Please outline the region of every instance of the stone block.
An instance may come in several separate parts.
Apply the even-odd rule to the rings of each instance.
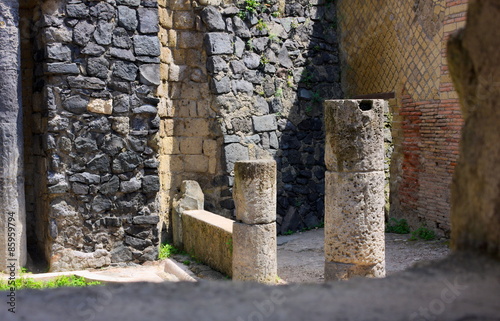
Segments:
[[[138,8],[139,26],[139,32],[144,34],[155,33],[159,33],[159,25],[158,8]]]
[[[277,197],[276,164],[275,160],[251,160],[249,161],[239,161],[235,163],[235,168],[233,196],[236,208],[235,215],[237,221],[247,224],[266,224],[276,222],[276,201]]]
[[[195,25],[195,15],[190,11],[178,11],[173,13],[173,25],[175,29],[193,29]]]
[[[215,156],[217,155],[218,145],[216,140],[203,140],[203,154],[207,156]]]
[[[214,33],[207,33],[205,37],[205,48],[208,55],[212,55],[231,54],[233,53],[233,48],[231,40],[229,34],[213,32]]]
[[[276,229],[276,223],[253,225],[233,222],[233,280],[244,281],[251,281],[263,283],[275,283],[277,278],[277,252]]]
[[[324,102],[326,139],[325,148],[325,161],[327,169],[331,171],[344,172],[355,172],[359,171],[364,172],[384,169],[384,121],[383,112],[386,102],[382,100],[330,100]]]
[[[346,173],[326,172],[325,183],[325,255],[326,261],[362,265],[370,265],[385,261],[384,216],[384,182],[385,176],[383,171],[378,172],[356,173]]]
[[[166,29],[172,29],[173,25],[173,16],[172,11],[164,8],[160,8],[159,13],[159,22],[161,26],[162,27]]]
[[[138,22],[137,15],[135,10],[125,6],[118,6],[118,26],[122,27],[127,30],[129,31],[133,31],[137,28]]]
[[[224,149],[226,164],[226,169],[228,173],[230,173],[234,170],[235,162],[249,159],[249,153],[248,148],[238,143],[232,143],[225,146]]]
[[[203,155],[185,155],[184,158],[184,170],[187,172],[200,173],[204,173],[208,172],[208,157],[207,157]]]
[[[111,99],[107,100],[103,99],[91,99],[88,104],[86,109],[90,112],[109,115],[112,114],[113,110],[113,100]]]
[[[75,63],[68,63],[59,62],[55,63],[50,63],[44,64],[44,72],[47,74],[78,74],[80,73],[80,69],[79,69],[77,64]]]
[[[112,41],[113,32],[115,24],[113,23],[103,21],[99,21],[99,22],[95,31],[93,35],[95,40],[97,44],[102,45],[110,45]]]
[[[160,85],[161,82],[160,77],[160,65],[156,64],[144,64],[139,67],[139,78],[141,83],[148,85]]]
[[[197,49],[202,47],[203,41],[203,35],[202,33],[187,31],[181,31],[179,32],[178,33],[178,40],[177,38],[179,48],[188,49],[188,48]]]
[[[277,130],[277,124],[275,115],[267,115],[263,116],[253,116],[252,119],[254,128],[256,132],[264,132],[273,131]]]
[[[226,27],[226,25],[219,10],[212,6],[208,6],[203,9],[201,13],[201,17],[206,26],[209,32],[210,31],[224,31]]]
[[[174,136],[184,136],[188,137],[193,136],[197,136],[201,137],[210,135],[209,122],[207,119],[195,118],[190,118],[186,119],[174,119]]]
[[[136,35],[133,37],[134,49],[136,55],[149,56],[160,56],[160,45],[159,40],[157,36],[152,36]]]
[[[232,239],[233,225],[233,221],[218,215],[202,210],[188,210],[183,213],[182,218],[182,223],[184,250],[212,268],[228,276],[232,276],[232,270],[233,259],[232,255],[233,247]]]
[[[180,151],[182,154],[187,155],[191,155],[202,154],[203,152],[203,139],[200,137],[190,137],[188,138],[181,138],[179,143]]]

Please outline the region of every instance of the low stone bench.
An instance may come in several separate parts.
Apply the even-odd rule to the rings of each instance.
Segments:
[[[182,229],[184,250],[212,268],[232,278],[232,248],[233,220],[215,214],[204,210],[188,210],[183,212],[182,217]]]

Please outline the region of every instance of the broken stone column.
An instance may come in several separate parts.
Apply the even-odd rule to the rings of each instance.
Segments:
[[[344,280],[354,276],[381,277],[385,275],[384,205],[384,168],[383,109],[385,102],[381,100],[331,100],[325,102],[325,128],[326,132],[325,163],[327,169],[325,181],[325,281]]]
[[[236,221],[233,225],[233,280],[252,281],[264,283],[275,283],[277,276],[277,253],[276,230],[276,164],[274,160],[252,160],[235,162],[235,177],[233,194],[236,208]]]
[[[182,182],[181,187],[181,194],[173,201],[172,212],[172,218],[173,240],[174,246],[180,249],[184,246],[183,242],[182,219],[182,215],[184,211],[191,210],[204,210],[204,195],[202,190],[197,181],[187,180]]]
[[[22,113],[20,79],[20,47],[18,22],[19,24],[19,4],[17,0],[2,0],[0,4],[0,132],[0,234],[0,270],[7,270],[12,271],[10,267],[14,264],[17,270],[26,263],[26,241],[25,218],[23,156]]]

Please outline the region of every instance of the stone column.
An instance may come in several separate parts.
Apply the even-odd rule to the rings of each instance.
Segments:
[[[385,275],[384,205],[384,170],[383,109],[385,102],[381,100],[333,100],[325,102],[325,128],[326,132],[325,163],[327,169],[325,183],[325,281],[342,280],[355,276],[381,277]]]
[[[275,283],[277,276],[277,253],[276,230],[276,164],[274,160],[253,160],[235,162],[235,178],[233,194],[236,208],[236,221],[233,225],[233,280],[254,281],[265,283]]]
[[[0,240],[0,270],[10,270],[11,264],[15,264],[16,269],[26,263],[26,242],[25,217],[23,159],[22,111],[21,104],[20,70],[19,13],[19,4],[17,0],[1,0],[0,5],[0,126]]]

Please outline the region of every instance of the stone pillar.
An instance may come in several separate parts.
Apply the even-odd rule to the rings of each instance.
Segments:
[[[459,160],[455,170],[452,187],[451,212],[451,248],[456,251],[475,251],[488,253],[500,257],[500,172],[499,168],[500,158],[500,63],[500,39],[498,35],[500,8],[498,0],[485,0],[483,1],[470,1],[468,10],[466,27],[451,37],[448,44],[448,57],[450,73],[461,101],[462,113],[465,122],[462,131]]]
[[[182,214],[188,210],[204,210],[204,195],[202,190],[197,181],[187,180],[182,182],[181,187],[181,194],[173,201],[172,210],[172,218],[173,240],[173,245],[181,250],[184,246],[183,240],[182,219]]]
[[[14,262],[16,269],[26,264],[26,242],[25,219],[23,156],[22,114],[20,76],[20,47],[18,22],[19,24],[19,4],[17,0],[1,0],[0,5],[0,133],[0,234],[0,270],[5,270]]]
[[[325,158],[326,167],[325,196],[325,281],[348,279],[353,276],[384,277],[385,273],[384,206],[384,170],[383,109],[385,102],[381,100],[331,100],[325,102],[325,127],[326,135]]]
[[[233,192],[236,210],[236,221],[233,225],[233,280],[254,281],[265,283],[275,283],[277,276],[277,253],[276,230],[276,164],[274,160],[253,160],[235,162],[235,179]]]

